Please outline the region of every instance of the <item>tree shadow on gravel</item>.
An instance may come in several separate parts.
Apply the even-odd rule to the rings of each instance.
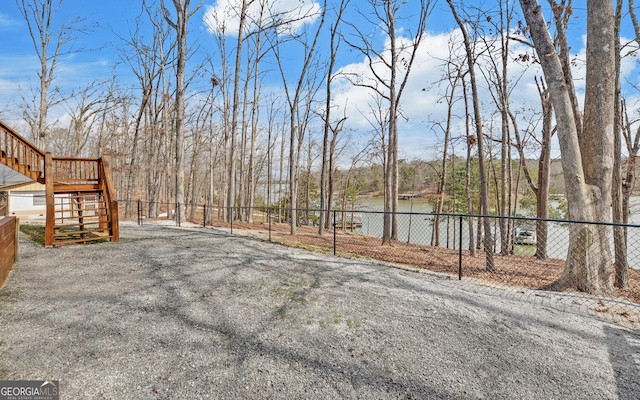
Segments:
[[[606,340],[621,396],[634,394],[634,386],[620,386],[640,375],[632,354],[638,354],[637,337],[620,330],[605,327],[605,339],[567,325],[551,325],[544,319],[521,310],[508,309],[484,301],[492,296],[483,293],[474,298],[460,290],[432,284],[438,280],[430,275],[401,271],[381,264],[333,258],[312,253],[304,253],[258,240],[211,232],[152,227],[161,238],[143,238],[147,229],[128,234],[116,253],[111,246],[83,247],[81,253],[94,255],[97,261],[108,267],[111,261],[124,264],[123,270],[109,269],[84,277],[83,285],[63,299],[49,298],[71,321],[61,322],[59,313],[34,309],[22,317],[34,328],[51,326],[73,344],[73,357],[83,360],[94,359],[96,344],[111,343],[120,351],[140,347],[151,350],[173,346],[167,360],[161,360],[153,352],[147,356],[166,371],[183,361],[178,357],[194,352],[193,342],[179,340],[184,333],[190,332],[203,348],[215,345],[224,350],[228,369],[233,371],[231,382],[240,382],[259,358],[266,358],[279,367],[288,366],[310,371],[311,378],[299,379],[296,371],[289,371],[291,383],[309,382],[327,386],[342,397],[369,391],[395,397],[414,395],[420,398],[446,398],[469,399],[477,396],[448,388],[422,376],[391,374],[381,359],[365,367],[349,357],[324,347],[327,343],[314,343],[311,336],[303,337],[305,330],[296,325],[299,347],[285,341],[292,327],[291,319],[282,318],[282,310],[301,310],[320,294],[348,299],[354,289],[376,295],[379,302],[385,289],[397,289],[408,295],[424,296],[419,304],[428,304],[430,298],[446,299],[465,308],[552,327],[568,334],[599,342]],[[71,278],[87,264],[80,253],[73,264],[61,266],[55,278],[72,285]],[[170,324],[179,330],[154,333],[156,324]],[[206,369],[192,372],[204,380],[217,372]],[[101,288],[104,279],[118,279],[121,283]],[[251,318],[249,324],[237,320],[244,309]],[[430,318],[426,310],[416,309],[415,318]],[[94,304],[102,313],[90,314],[86,304]],[[44,258],[64,253],[41,249]],[[299,282],[279,291],[279,282]],[[145,338],[141,343],[120,343],[138,337]],[[215,366],[215,351],[211,359],[205,368]],[[32,285],[48,285],[46,281],[35,280]],[[33,286],[34,296],[46,296]],[[309,397],[309,394],[297,393],[289,397]],[[276,397],[284,395],[274,389],[271,393]],[[353,389],[346,394],[344,385]],[[20,279],[29,279],[26,271]],[[627,357],[612,356],[623,352]],[[132,320],[140,322],[127,327]],[[409,303],[410,296],[401,300]]]
[[[619,399],[636,399],[640,397],[640,356],[640,332],[634,332],[610,326],[605,326],[604,331],[609,347],[609,357],[616,381]]]
[[[315,377],[340,394],[342,389],[336,385],[348,383],[355,389],[367,387],[383,393],[394,393],[398,396],[413,393],[425,398],[473,398],[429,385],[413,376],[400,378],[392,377],[386,372],[376,367],[369,367],[366,371],[347,363],[312,357],[285,346],[260,339],[283,322],[280,311],[284,307],[291,308],[305,303],[321,286],[326,274],[332,274],[337,268],[323,261],[307,259],[304,266],[300,267],[300,260],[281,254],[273,254],[270,249],[250,241],[239,239],[243,246],[249,250],[239,255],[229,254],[229,246],[212,246],[210,251],[215,253],[219,266],[211,268],[223,273],[206,283],[214,291],[237,284],[240,276],[263,273],[276,274],[276,278],[289,277],[291,273],[296,272],[309,277],[305,285],[292,289],[273,310],[261,320],[253,319],[251,333],[236,328],[234,316],[224,314],[223,310],[213,309],[217,322],[213,323],[195,319],[186,311],[192,306],[191,301],[185,301],[179,286],[188,286],[193,280],[206,279],[206,273],[193,273],[184,265],[169,265],[164,261],[158,264],[153,249],[141,249],[144,258],[149,259],[148,276],[154,287],[162,287],[165,292],[164,298],[156,306],[169,316],[190,329],[224,338],[226,347],[233,350],[235,375],[238,382],[246,374],[249,361],[257,357],[266,357],[281,365],[296,365],[303,369],[312,370]],[[355,274],[348,279],[355,280],[362,278]],[[176,273],[167,274],[167,267]],[[250,291],[252,286],[248,284],[245,290]],[[221,237],[224,242],[230,237]],[[241,291],[238,298],[246,294]],[[135,308],[135,304],[130,304],[130,308]]]

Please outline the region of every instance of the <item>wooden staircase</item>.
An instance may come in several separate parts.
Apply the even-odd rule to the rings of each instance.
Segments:
[[[2,157],[0,162],[33,180],[44,184],[46,192],[46,213],[45,246],[57,246],[75,243],[83,243],[101,240],[110,240],[116,243],[119,239],[118,218],[118,208],[108,159],[105,155],[98,159],[53,157],[50,153],[44,153],[19,135],[0,120],[0,148]]]

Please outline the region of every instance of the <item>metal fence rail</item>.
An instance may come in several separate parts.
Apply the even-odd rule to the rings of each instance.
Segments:
[[[481,283],[486,288],[499,288],[546,297],[557,292],[543,292],[538,289],[546,288],[561,277],[565,269],[570,240],[570,231],[588,227],[590,234],[589,241],[598,240],[601,246],[590,246],[584,257],[598,257],[604,251],[609,257],[608,266],[611,281],[618,283],[620,270],[625,270],[624,287],[614,287],[607,295],[591,296],[578,291],[560,293],[571,302],[589,306],[596,311],[605,311],[640,321],[640,226],[549,219],[407,212],[396,212],[397,223],[396,236],[389,245],[382,245],[384,212],[356,210],[337,210],[297,209],[296,235],[291,235],[290,222],[291,209],[283,207],[237,207],[221,209],[217,206],[191,205],[133,200],[125,208],[126,200],[119,200],[123,206],[120,210],[120,219],[134,221],[141,225],[169,224],[179,226],[183,224],[221,228],[232,234],[250,230],[253,234],[267,240],[349,257],[360,257],[438,273],[454,281],[465,277]],[[490,271],[487,267],[483,238],[485,233],[480,225],[481,218],[490,218],[493,260]],[[614,245],[615,230],[624,240],[622,249]],[[17,202],[38,197],[30,194],[13,196]],[[326,228],[320,235],[318,225],[320,218],[325,219]],[[615,264],[627,266],[616,271]],[[227,218],[228,213],[233,215],[232,219]]]
[[[597,312],[608,312],[640,322],[640,225],[605,223],[518,217],[486,216],[462,214],[399,212],[395,214],[397,221],[395,238],[384,246],[382,240],[384,211],[297,209],[296,235],[291,235],[290,220],[291,210],[285,207],[237,207],[222,209],[217,206],[192,205],[134,200],[120,210],[120,219],[134,221],[141,225],[169,224],[221,228],[232,234],[251,232],[262,239],[347,257],[365,258],[436,273],[454,282],[466,277],[490,289],[498,288],[539,297],[548,296],[562,297],[565,301],[588,306]],[[588,234],[578,242],[579,256],[587,260],[605,255],[601,273],[614,285],[609,292],[590,295],[576,285],[566,285],[580,290],[564,290],[560,293],[552,286],[565,273],[572,231],[584,231]],[[10,201],[22,206],[33,203],[34,209],[26,219],[38,218],[39,195],[33,193],[8,195]],[[483,217],[490,220],[492,244],[490,269],[484,242]],[[322,217],[326,227],[320,234],[318,225]],[[126,200],[118,200],[125,206]],[[229,212],[234,218],[226,218]],[[620,240],[613,241],[616,234]]]
[[[469,215],[465,214],[396,213],[397,221],[396,238],[388,245],[382,246],[382,237],[384,212],[353,210],[335,210],[297,209],[296,235],[291,235],[289,219],[292,210],[276,207],[234,208],[222,210],[215,206],[198,205],[193,207],[166,203],[151,203],[138,201],[135,217],[139,224],[155,224],[170,221],[178,225],[177,215],[193,224],[226,228],[232,234],[242,230],[251,230],[266,240],[280,242],[343,256],[367,258],[444,274],[454,279],[471,278],[490,288],[500,288],[523,292],[529,292],[548,287],[561,277],[565,269],[571,230],[589,227],[593,240],[599,240],[603,246],[590,246],[584,257],[595,257],[601,252],[609,252],[610,280],[615,281],[614,263],[624,260],[628,275],[623,288],[614,288],[604,296],[592,296],[576,291],[570,294],[572,302],[589,303],[595,311],[611,311],[627,316],[629,308],[640,314],[640,226],[547,219]],[[488,269],[483,241],[484,232],[478,227],[482,218],[489,218],[492,226],[490,234],[493,239],[493,263]],[[621,250],[614,247],[614,229],[620,229],[624,236],[627,248]],[[328,220],[327,228],[321,235],[317,227],[320,217]],[[230,212],[233,219],[221,218]]]

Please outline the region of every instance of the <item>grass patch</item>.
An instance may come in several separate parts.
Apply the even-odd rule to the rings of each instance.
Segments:
[[[280,318],[281,319],[285,319],[287,315],[287,309],[286,305],[283,306],[277,309],[277,313]]]
[[[332,253],[334,249],[330,249],[325,247],[314,245],[297,242],[289,241],[283,241],[282,244],[287,247],[289,247],[301,249],[314,252],[327,253]]]
[[[355,329],[360,327],[362,325],[357,320],[347,319],[346,322],[347,327],[350,329]]]
[[[307,287],[306,281],[301,277],[299,278],[287,278],[287,282],[282,282],[280,286],[274,289],[273,288],[273,293],[278,296],[282,297],[286,297],[293,300],[295,298],[300,295],[301,290]]]
[[[535,256],[536,249],[536,245],[514,245],[514,249],[513,253],[516,255],[523,256]]]
[[[7,302],[9,302],[11,299],[11,293],[7,290],[3,290],[5,291],[0,292],[0,303]]]
[[[41,225],[32,225],[20,225],[20,231],[24,234],[28,236],[31,240],[39,244],[44,246],[45,226]]]

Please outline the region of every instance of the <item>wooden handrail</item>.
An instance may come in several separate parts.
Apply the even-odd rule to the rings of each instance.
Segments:
[[[8,133],[26,146],[38,154],[44,159],[45,152],[39,149],[30,142],[24,138],[2,121],[0,121],[0,128],[4,131]]]
[[[101,159],[97,158],[91,158],[63,157],[52,157],[53,162],[54,161],[78,161],[93,162],[97,162]]]
[[[0,121],[0,156],[2,163],[22,174],[27,176],[32,179],[43,182],[44,164],[45,153],[36,147],[16,132],[4,122]]]
[[[116,194],[111,173],[108,156],[104,155],[98,160],[99,168],[99,183],[102,188],[110,219],[112,239],[113,242],[119,242],[119,217],[118,204],[116,200]],[[108,221],[101,221],[101,225],[106,225]]]

